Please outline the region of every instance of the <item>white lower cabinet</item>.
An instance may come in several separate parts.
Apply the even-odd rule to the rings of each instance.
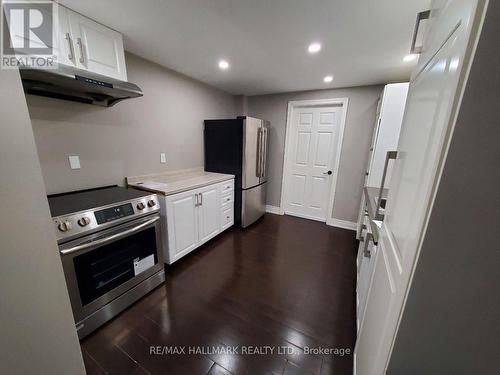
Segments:
[[[199,202],[199,246],[212,238],[220,232],[220,216],[219,211],[220,203],[218,185],[212,185],[198,190]]]
[[[197,247],[199,235],[199,222],[198,218],[199,214],[196,201],[196,195],[192,191],[188,191],[165,198],[166,208],[166,230],[163,231],[167,238],[164,238],[164,249],[168,249],[168,254],[164,259],[171,263],[173,259],[177,259],[188,253]]]
[[[172,195],[164,197],[161,201],[161,211],[163,218],[163,225],[164,259],[170,265],[234,224],[234,180],[230,180],[231,189],[227,188],[229,182],[218,183]]]
[[[366,303],[374,267],[374,262],[377,251],[377,247],[374,243],[372,233],[371,235],[369,220],[367,216],[365,216],[364,225],[361,232],[357,260],[357,269],[356,306],[357,326],[358,332],[364,317]]]

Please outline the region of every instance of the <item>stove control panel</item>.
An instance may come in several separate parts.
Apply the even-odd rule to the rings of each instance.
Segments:
[[[155,212],[159,210],[159,202],[156,195],[151,195],[114,205],[105,206],[93,210],[78,212],[67,216],[54,217],[53,221],[56,228],[56,236],[58,241],[71,239],[107,228],[143,215]]]

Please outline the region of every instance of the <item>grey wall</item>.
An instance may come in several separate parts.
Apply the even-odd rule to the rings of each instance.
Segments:
[[[235,97],[130,54],[126,54],[129,81],[139,85],[144,90],[144,97],[121,102],[114,107],[106,108],[27,95],[27,100],[47,191],[53,193],[112,184],[122,184],[125,176],[152,173],[185,168],[203,166],[203,119],[233,117],[235,113]],[[68,160],[68,155],[80,155],[82,170],[70,170]],[[166,152],[167,164],[160,164],[160,152]]]
[[[287,115],[287,102],[294,100],[304,100],[326,98],[339,98],[348,97],[349,101],[336,192],[336,197],[333,210],[333,218],[356,222],[358,213],[371,136],[374,127],[377,101],[382,91],[383,86],[368,86],[351,88],[288,93],[247,97],[247,105],[248,115],[265,119],[271,121],[269,179],[267,204],[276,206],[280,205],[284,152],[286,119]]]
[[[500,262],[499,232],[498,227],[500,220],[500,149],[498,145],[500,134],[498,111],[500,76],[500,50],[498,46],[498,36],[500,32],[500,2],[490,1],[488,12],[467,84],[425,237],[388,368],[387,375],[449,374],[460,375],[478,374],[491,375],[500,373],[500,336],[499,332],[500,298],[499,266]]]
[[[0,361],[3,373],[12,375],[49,374],[59,375],[72,374],[85,374],[83,363],[53,228],[32,130],[18,72],[14,70],[0,70],[0,203],[2,210],[0,217],[0,299]]]
[[[133,55],[126,55],[129,80],[139,85],[144,90],[144,97],[118,103],[115,107],[105,108],[34,96],[26,96],[47,191],[53,193],[112,184],[123,184],[125,176],[152,173],[194,167],[203,165],[203,119],[232,117],[238,114],[247,114],[271,120],[270,155],[270,178],[268,190],[268,204],[279,206],[280,198],[287,104],[291,100],[349,97],[349,101],[334,211],[334,218],[356,222],[369,145],[374,124],[376,103],[383,86],[374,86],[332,90],[325,90],[247,97],[230,95]],[[82,170],[70,170],[68,160],[68,155],[80,155]],[[167,164],[160,164],[160,152],[166,152]]]

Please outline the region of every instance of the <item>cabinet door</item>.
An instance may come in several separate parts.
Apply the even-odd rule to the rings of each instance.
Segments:
[[[374,266],[374,262],[376,255],[376,251],[377,249],[373,242],[373,239],[368,234],[363,245],[361,256],[361,265],[359,278],[358,291],[359,302],[358,315],[358,319],[361,326],[363,320],[366,304],[366,299],[368,292],[369,287],[373,273]]]
[[[166,211],[167,215],[169,264],[195,249],[198,245],[198,207],[196,207],[196,196],[195,191],[189,191],[167,197]]]
[[[70,28],[69,21],[68,9],[62,6],[58,6],[58,21],[59,21],[57,37],[58,44],[58,48],[53,51],[57,56],[57,63],[72,66],[76,66],[76,59],[74,45],[74,41],[72,37]]]
[[[476,37],[473,21],[482,10],[477,1],[449,0],[444,7],[432,9],[434,30],[442,30],[447,25],[449,31],[438,34],[444,36],[430,46],[424,40],[424,47],[426,51],[435,45],[441,46],[426,62],[423,69],[413,74],[408,97],[407,106],[398,147],[398,156],[394,163],[394,169],[389,188],[385,218],[379,236],[373,274],[366,299],[366,306],[355,348],[355,373],[359,375],[380,375],[385,374],[408,288],[426,227],[445,155],[450,140],[450,136],[464,82],[471,51],[467,49],[469,42],[474,42]],[[455,9],[463,9],[458,14]]]
[[[199,204],[198,209],[199,213],[199,240],[200,244],[204,243],[219,233],[220,229],[220,203],[217,184],[196,190],[199,196]]]
[[[124,81],[128,80],[127,78],[122,36],[121,34],[90,19],[83,16],[72,11],[68,10],[71,30],[75,45],[76,61],[79,68],[98,74]]]
[[[381,111],[375,141],[372,147],[370,166],[368,172],[367,186],[378,187],[381,185],[387,151],[396,151],[397,149],[400,131],[402,123],[409,84],[407,83],[399,83],[397,84],[390,84],[385,86],[382,102]],[[388,187],[390,181],[392,164],[391,162],[388,166],[385,183]]]

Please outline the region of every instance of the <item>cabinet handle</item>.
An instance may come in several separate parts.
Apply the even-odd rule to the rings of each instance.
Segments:
[[[79,61],[83,64],[85,62],[83,46],[81,38],[77,38],[77,43],[79,47],[80,55]]]
[[[198,207],[199,206],[198,199],[198,194],[199,193],[195,194],[195,207]]]
[[[262,159],[263,159],[261,168],[262,170],[261,176],[263,179],[266,175],[267,171],[267,166],[268,138],[268,130],[265,126],[263,129],[263,149],[262,154],[263,152]]]
[[[382,220],[384,216],[380,214],[380,207],[382,199],[382,194],[384,189],[388,166],[390,160],[394,160],[398,157],[398,152],[396,151],[387,151],[386,156],[386,158],[383,171],[381,183],[379,190],[377,205],[375,213],[376,220]]]
[[[430,10],[425,11],[421,12],[418,13],[411,44],[410,53],[414,54],[418,54],[422,52],[422,46],[418,46],[416,45],[419,29],[422,21],[430,18]]]
[[[71,61],[75,60],[74,59],[74,54],[73,45],[70,34],[69,33],[65,33],[65,39],[67,40],[68,44],[68,51],[69,49],[68,58]]]
[[[364,248],[363,253],[364,257],[371,258],[371,253],[369,249],[368,250],[368,245],[370,241],[373,241],[373,237],[371,233],[367,233],[366,238],[366,240],[364,244]]]
[[[203,197],[202,193],[199,193],[200,197],[200,206],[204,205],[203,204]]]
[[[262,142],[263,138],[262,133],[262,128],[259,128],[257,132],[257,156],[256,173],[256,177],[261,177],[262,171]]]
[[[61,255],[65,255],[69,254],[92,247],[96,247],[127,236],[149,226],[159,220],[160,220],[160,216],[157,216],[152,219],[142,223],[132,228],[126,230],[122,232],[103,238],[98,239],[91,242],[84,242],[80,244],[70,248],[66,249],[60,251]]]

